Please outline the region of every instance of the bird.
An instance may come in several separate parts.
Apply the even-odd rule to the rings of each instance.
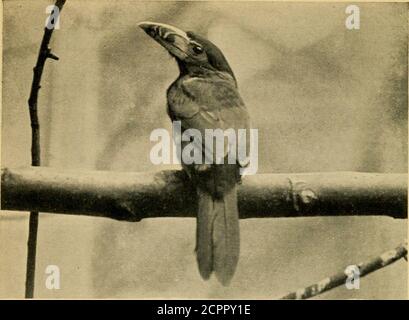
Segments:
[[[168,24],[145,21],[138,24],[143,31],[168,51],[175,60],[179,68],[179,75],[167,90],[167,113],[172,121],[180,121],[183,132],[194,129],[205,137],[207,129],[233,130],[236,134],[241,129],[246,129],[246,156],[249,150],[249,142],[248,133],[250,126],[249,114],[239,92],[236,78],[225,56],[217,46],[203,36],[191,31],[184,31]],[[196,142],[195,147],[202,152],[203,163],[185,163],[182,158],[181,163],[196,190],[197,199],[196,256],[200,276],[207,281],[213,273],[219,282],[225,286],[229,286],[237,267],[240,251],[239,212],[238,213],[237,187],[241,182],[240,168],[245,168],[249,161],[247,157],[237,157],[237,151],[223,138],[224,149],[221,157],[216,158],[215,144],[206,144],[202,141]],[[228,161],[228,156],[234,153],[235,161]],[[182,149],[192,141],[182,141]]]

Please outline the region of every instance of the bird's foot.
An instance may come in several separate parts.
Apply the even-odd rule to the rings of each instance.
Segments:
[[[203,172],[207,171],[212,167],[208,164],[196,164],[195,166],[195,170],[198,172]]]

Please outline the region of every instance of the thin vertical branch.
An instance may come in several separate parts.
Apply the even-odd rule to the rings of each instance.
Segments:
[[[44,33],[39,52],[37,62],[33,70],[33,78],[32,85],[28,102],[29,108],[31,127],[32,131],[31,158],[32,166],[41,166],[40,132],[40,128],[37,109],[38,95],[40,88],[41,79],[45,63],[48,58],[58,60],[58,57],[51,53],[51,49],[49,48],[49,44],[54,28],[49,28],[45,27]],[[29,223],[29,232],[27,246],[27,257],[26,274],[25,295],[26,298],[33,298],[34,292],[36,254],[38,223],[38,212],[30,212]],[[57,0],[55,6],[61,11],[66,1],[67,0]]]

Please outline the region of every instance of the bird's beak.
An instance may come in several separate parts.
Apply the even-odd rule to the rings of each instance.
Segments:
[[[188,55],[188,51],[190,40],[187,34],[183,31],[173,26],[168,25],[160,23],[146,21],[138,24],[147,34],[168,50],[171,55],[182,60],[186,59]]]

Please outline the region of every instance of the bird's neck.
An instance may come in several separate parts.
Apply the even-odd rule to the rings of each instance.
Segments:
[[[225,72],[218,71],[211,67],[207,67],[202,65],[187,65],[179,61],[178,60],[179,72],[180,70],[179,79],[187,76],[192,77],[215,78],[219,78],[227,80],[232,80],[236,82],[235,78],[230,75],[229,73]]]
[[[211,75],[215,71],[210,68],[208,68],[202,65],[197,64],[190,64],[188,65],[178,60],[177,60],[180,73],[181,78],[182,77],[187,75],[195,77],[200,76],[206,76]]]

